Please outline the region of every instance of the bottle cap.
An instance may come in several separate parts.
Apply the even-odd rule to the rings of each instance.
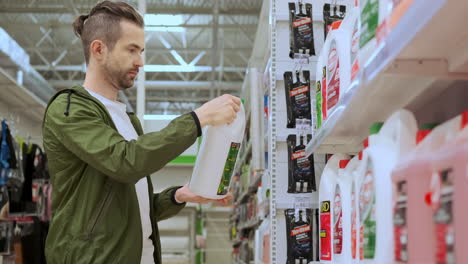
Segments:
[[[363,147],[366,148],[369,146],[369,140],[367,137],[363,142]]]
[[[416,144],[418,144],[422,141],[423,141],[426,136],[429,135],[432,130],[428,129],[424,130],[419,130],[416,135]]]
[[[377,123],[373,123],[369,128],[369,131],[370,135],[378,134],[384,123],[382,122],[375,122]]]
[[[462,119],[461,117],[462,120],[461,121],[461,129],[462,129],[466,126],[468,125],[468,110],[465,110],[461,115]]]
[[[422,130],[431,130],[435,128],[435,127],[439,125],[439,123],[426,123],[420,126],[421,131]]]
[[[427,192],[425,195],[424,200],[427,205],[431,206],[432,204],[432,192]]]
[[[336,21],[334,22],[333,22],[331,26],[332,26],[332,30],[335,30],[339,28],[342,22],[343,21]]]
[[[350,159],[346,159],[344,160],[340,160],[339,164],[339,168],[342,169],[346,168],[347,165],[350,161]]]

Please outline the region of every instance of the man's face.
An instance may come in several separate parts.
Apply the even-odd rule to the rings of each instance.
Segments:
[[[141,55],[144,49],[144,30],[135,24],[125,20],[121,20],[120,24],[122,33],[120,38],[117,41],[113,49],[108,52],[103,67],[109,81],[120,90],[131,88],[134,84],[135,79],[139,71],[139,68],[143,66],[143,63]]]

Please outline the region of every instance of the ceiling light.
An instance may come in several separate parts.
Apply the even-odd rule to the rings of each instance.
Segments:
[[[184,21],[182,15],[178,15],[158,14],[145,14],[144,19],[145,25],[148,26],[177,26],[182,25]]]

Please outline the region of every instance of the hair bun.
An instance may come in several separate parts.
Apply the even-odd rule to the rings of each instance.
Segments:
[[[80,15],[80,16],[76,18],[73,24],[73,26],[74,32],[76,36],[81,37],[81,36],[83,29],[85,21],[89,16],[90,15]]]

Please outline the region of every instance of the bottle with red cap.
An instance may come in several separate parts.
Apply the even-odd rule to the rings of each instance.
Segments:
[[[412,250],[416,248],[423,249],[423,247],[418,247],[418,245],[426,243],[429,248],[432,248],[429,236],[429,228],[425,226],[420,226],[418,222],[413,220],[430,217],[429,209],[421,211],[418,205],[418,199],[428,187],[429,182],[426,180],[421,180],[419,175],[427,174],[427,163],[422,159],[418,159],[418,156],[436,147],[436,145],[421,147],[419,145],[429,134],[437,124],[427,124],[422,126],[416,135],[416,143],[418,146],[415,150],[407,155],[396,167],[392,172],[393,192],[393,215],[394,259],[395,263],[411,263],[411,261],[420,261],[430,263],[430,258],[427,253],[423,250],[418,253]],[[418,258],[414,253],[422,255]],[[426,173],[424,173],[424,168],[426,168]]]
[[[346,81],[346,85],[349,85],[350,75],[351,70],[350,67],[350,63],[345,63],[350,61],[350,46],[346,41],[346,32],[340,29],[342,21],[337,21],[332,23],[332,30],[325,42],[329,42],[328,51],[326,54],[327,67],[326,92],[326,110],[327,116],[332,115],[337,106],[342,95],[342,90],[345,79]]]
[[[463,158],[465,151],[463,142],[467,142],[466,132],[467,114],[466,112],[434,128],[426,137],[427,132],[421,131],[418,135],[418,141],[423,138],[413,152],[406,156],[397,166],[392,175],[395,188],[395,200],[396,208],[394,216],[395,247],[395,262],[400,263],[462,263],[467,261],[468,254],[461,249],[466,241],[463,237],[463,231],[467,229],[460,225],[456,226],[458,219],[466,219],[466,208],[460,209],[465,201],[467,184],[463,176],[466,172],[466,162]]]
[[[431,216],[428,220],[432,222],[430,234],[431,240],[435,241],[435,250],[427,251],[431,253],[436,263],[468,263],[468,252],[467,248],[468,240],[468,229],[466,225],[468,222],[468,210],[466,204],[468,200],[468,111],[464,111],[461,115],[447,122],[455,126],[459,130],[455,135],[452,133],[447,134],[445,138],[447,141],[437,152],[433,153],[430,169],[430,190],[425,196],[425,202],[430,208]]]
[[[351,214],[354,199],[352,199],[351,192],[355,171],[359,163],[358,156],[354,156],[351,160],[346,159],[340,161],[339,166],[338,176],[336,180],[335,197],[333,206],[334,210],[334,220],[335,224],[333,233],[334,237],[333,241],[334,247],[334,263],[349,263],[352,258],[352,231],[351,233],[352,218]]]
[[[389,117],[384,124],[377,135],[369,139],[369,146],[364,150],[362,160],[357,173],[358,181],[360,182],[358,192],[359,203],[358,212],[358,239],[360,263],[384,264],[389,263],[393,263],[393,246],[392,195],[391,173],[399,159],[403,156],[410,150],[414,148],[415,142],[415,136],[417,129],[416,121],[412,113],[403,109],[396,112]]]
[[[363,142],[363,150],[358,153],[357,160],[353,169],[353,176],[351,188],[351,198],[352,202],[351,209],[351,258],[353,263],[358,263],[361,258],[360,249],[361,240],[360,242],[359,218],[359,191],[361,187],[362,178],[362,174],[358,174],[363,157],[363,151],[368,148],[370,144],[375,144],[377,141],[378,134],[383,125],[383,122],[377,122],[372,124],[369,128],[369,135]]]
[[[334,240],[335,238],[334,231],[340,231],[339,223],[336,222],[341,218],[335,216],[335,210],[334,205],[337,204],[341,207],[340,197],[336,197],[336,182],[338,177],[341,160],[346,160],[350,158],[347,154],[334,154],[328,161],[325,167],[320,181],[319,192],[320,214],[320,259],[320,263],[334,263],[334,253],[335,245]]]

